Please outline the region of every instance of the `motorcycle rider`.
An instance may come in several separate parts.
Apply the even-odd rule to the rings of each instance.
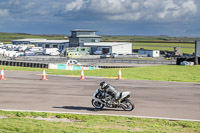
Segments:
[[[114,99],[118,101],[120,99],[121,95],[120,91],[111,85],[107,83],[104,81],[100,83],[100,90],[104,91],[113,97],[114,97]]]

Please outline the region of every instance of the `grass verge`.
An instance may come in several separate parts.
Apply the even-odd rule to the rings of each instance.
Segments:
[[[167,65],[163,65],[161,66],[142,67],[128,68],[122,68],[122,76],[124,79],[128,79],[147,80],[168,81],[185,82],[193,82],[200,83],[200,66],[187,66]],[[85,70],[84,72],[85,76],[93,76],[112,77],[117,77],[118,75],[118,69],[114,68],[115,69],[105,69],[89,70]],[[60,70],[50,69],[46,69],[46,71],[48,74],[59,75],[75,75],[80,76],[81,72],[82,71],[76,71]],[[41,71],[42,73],[42,69],[40,68],[35,68],[19,67],[7,66],[3,66],[4,68],[4,70],[8,70],[27,71]]]
[[[165,120],[152,119],[148,119],[128,117],[101,116],[85,115],[66,114],[48,113],[43,112],[39,113],[33,112],[18,112],[0,111],[0,116],[8,116],[8,118],[0,118],[0,132],[8,133],[13,132],[24,132],[33,133],[37,132],[50,133],[80,132],[98,133],[99,132],[113,133],[124,132],[153,132],[151,133],[160,132],[174,132],[178,133],[185,132],[199,133],[200,129],[200,122],[173,121]],[[28,117],[33,117],[56,118],[66,118],[71,120],[80,121],[78,122],[65,123],[63,122],[51,122],[43,120],[38,120],[27,118]]]

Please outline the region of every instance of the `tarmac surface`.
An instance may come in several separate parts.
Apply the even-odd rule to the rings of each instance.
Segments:
[[[157,117],[179,119],[190,119],[200,121],[200,84],[198,83],[165,82],[161,81],[130,80],[120,80],[103,78],[93,77],[88,77],[84,80],[80,80],[79,77],[59,76],[47,75],[48,80],[40,80],[42,76],[42,72],[35,72],[13,71],[4,71],[6,80],[0,80],[0,110],[21,110],[44,111],[69,112],[80,113],[103,114],[118,115],[122,115],[144,117]],[[132,91],[130,99],[135,105],[135,109],[130,112],[123,111],[122,109],[105,108],[101,110],[94,109],[91,103],[94,91],[98,88],[101,81],[106,81],[114,86],[121,91]]]

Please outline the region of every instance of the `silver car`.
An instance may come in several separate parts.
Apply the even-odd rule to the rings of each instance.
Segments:
[[[101,58],[116,58],[118,55],[115,53],[106,53],[108,54],[104,54],[99,57]]]

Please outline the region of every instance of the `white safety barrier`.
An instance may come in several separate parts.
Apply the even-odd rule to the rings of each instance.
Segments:
[[[78,65],[73,65],[59,64],[49,63],[48,68],[51,69],[67,70],[72,70],[70,71],[77,70],[82,70],[80,69],[84,68],[84,70],[89,70],[100,69],[97,67],[85,67]]]

